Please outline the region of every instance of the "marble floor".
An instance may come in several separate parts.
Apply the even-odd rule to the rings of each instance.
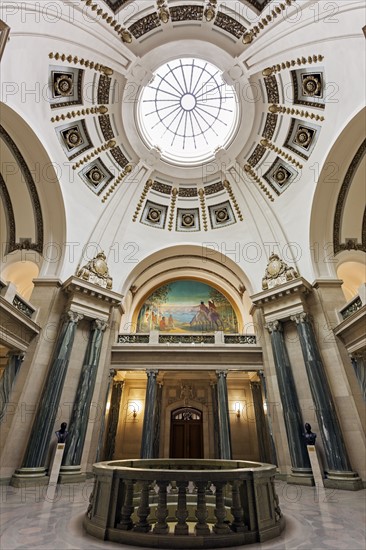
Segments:
[[[18,489],[1,485],[1,533],[0,546],[1,550],[25,549],[76,550],[118,549],[128,550],[132,547],[107,542],[103,542],[86,535],[82,526],[82,519],[87,507],[92,486],[91,481],[84,484],[60,486],[53,498],[48,495],[45,489],[28,488]],[[314,488],[287,485],[282,482],[277,482],[276,487],[283,513],[286,518],[286,527],[281,537],[265,543],[248,545],[248,550],[282,550],[305,549],[317,550],[324,549],[365,550],[366,545],[365,522],[366,500],[366,490],[355,492],[332,490],[323,490],[319,492]]]

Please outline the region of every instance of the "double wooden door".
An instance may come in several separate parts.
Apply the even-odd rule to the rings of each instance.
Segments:
[[[204,458],[203,447],[203,435],[202,412],[196,409],[186,407],[172,411],[171,420],[170,456],[172,458]]]

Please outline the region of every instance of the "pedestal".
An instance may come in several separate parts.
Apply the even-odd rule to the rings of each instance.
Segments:
[[[313,474],[314,481],[316,487],[324,487],[323,474],[323,470],[320,459],[317,449],[314,445],[308,445],[307,448]]]

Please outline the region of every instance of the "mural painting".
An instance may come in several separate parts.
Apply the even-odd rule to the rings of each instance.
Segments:
[[[229,333],[238,333],[238,325],[236,315],[230,303],[223,294],[214,288],[202,282],[191,280],[180,280],[162,286],[156,290],[146,299],[139,312],[137,324],[137,332],[147,333],[153,330],[172,333],[189,333],[223,331]]]

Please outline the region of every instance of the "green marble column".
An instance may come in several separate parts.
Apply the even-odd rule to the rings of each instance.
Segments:
[[[4,370],[3,374],[0,380],[0,424],[6,416],[6,407],[9,402],[10,397],[14,383],[20,368],[21,364],[24,359],[24,353],[17,351],[15,352],[9,352],[7,357],[8,357],[7,363]]]
[[[56,342],[46,381],[41,394],[40,401],[34,421],[28,443],[22,467],[13,477],[28,475],[32,477],[45,475],[45,465],[49,449],[49,446],[56,419],[60,399],[73,345],[77,324],[84,316],[71,310],[66,315]]]
[[[227,371],[216,371],[217,377],[217,385],[218,407],[220,442],[220,459],[231,459],[231,439],[229,415],[228,398],[226,378],[227,378]]]
[[[356,352],[352,354],[351,359],[352,365],[358,382],[361,390],[362,397],[366,402],[366,351],[362,352]]]
[[[303,435],[304,429],[304,425],[291,366],[284,338],[282,324],[278,321],[267,323],[267,328],[270,334],[278,384],[282,407],[293,473],[297,477],[309,478],[307,484],[312,483],[312,472],[309,458]],[[299,483],[306,480],[297,479]]]
[[[251,381],[250,386],[252,393],[255,415],[256,427],[259,451],[260,461],[266,463],[271,463],[271,457],[270,440],[266,418],[264,412],[263,406],[262,387],[260,381]]]
[[[278,465],[277,455],[274,441],[272,425],[271,413],[268,400],[268,393],[267,389],[266,378],[263,371],[261,370],[257,372],[257,373],[261,381],[265,401],[267,408],[266,415],[265,415],[267,423],[270,440],[271,452],[271,463],[277,465]]]
[[[61,473],[65,475],[68,471],[65,467],[73,467],[78,466],[77,470],[80,470],[81,459],[87,430],[91,403],[93,395],[99,362],[104,332],[107,327],[107,323],[101,320],[97,319],[92,322],[90,335],[81,371],[75,399],[70,421],[68,427],[68,434],[65,447],[62,464]],[[69,473],[74,473],[74,469],[70,469]]]
[[[123,389],[124,385],[124,381],[117,380],[119,381],[114,380],[113,382],[110,402],[110,406],[108,418],[108,424],[106,441],[105,450],[105,455],[104,460],[112,460],[115,449],[115,442],[117,431],[120,409],[121,402]]]
[[[328,468],[328,477],[340,480],[339,488],[359,489],[358,476],[352,470],[339,422],[336,410],[320,353],[311,322],[307,314],[304,312],[290,318],[297,323],[296,324],[312,396],[315,406],[315,410],[322,439]],[[349,477],[351,486],[347,487],[347,480]],[[358,478],[354,484],[352,478]]]
[[[216,428],[219,424],[218,406],[217,383],[211,382],[212,409],[213,418],[214,434],[214,458],[219,459],[220,457],[220,433]]]
[[[145,403],[145,409],[143,425],[141,448],[140,456],[142,459],[153,458],[154,452],[154,439],[156,416],[157,381],[158,370],[147,370],[147,378],[148,376]]]

